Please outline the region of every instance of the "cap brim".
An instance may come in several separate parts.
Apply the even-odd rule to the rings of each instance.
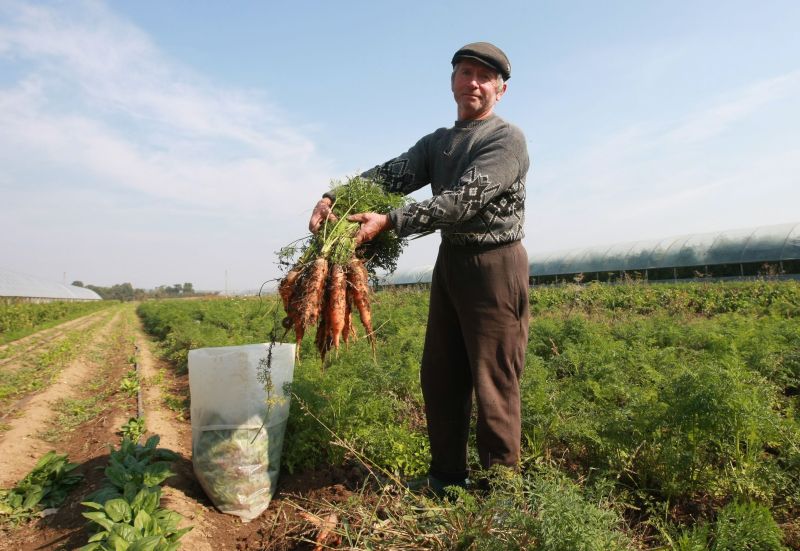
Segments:
[[[505,78],[503,71],[493,64],[477,56],[467,54],[463,54],[458,56],[453,60],[453,64],[461,59],[469,59],[477,61],[493,70]]]

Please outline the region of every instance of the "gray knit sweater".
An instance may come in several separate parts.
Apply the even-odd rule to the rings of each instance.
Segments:
[[[477,121],[457,121],[453,128],[441,128],[421,139],[405,153],[368,171],[363,175],[381,181],[390,192],[408,194],[430,183],[433,195],[430,199],[408,205],[389,214],[398,235],[405,236],[440,229],[443,241],[462,246],[488,246],[520,240],[523,236],[525,184],[529,163],[525,138],[521,130],[493,114],[489,119]]]

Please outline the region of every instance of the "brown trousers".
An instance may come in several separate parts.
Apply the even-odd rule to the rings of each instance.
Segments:
[[[529,268],[526,251],[519,241],[486,250],[441,245],[432,277],[429,315],[421,368],[421,379],[432,458],[429,473],[445,482],[459,482],[467,477],[467,447],[473,390],[477,405],[477,445],[481,465],[485,468],[495,464],[515,466],[519,463],[521,431],[519,381],[525,362],[529,324],[528,279]]]

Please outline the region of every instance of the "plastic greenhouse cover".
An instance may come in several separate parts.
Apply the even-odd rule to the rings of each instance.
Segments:
[[[663,268],[788,260],[800,258],[800,223],[785,224],[698,234],[685,235],[658,240],[640,241],[572,250],[530,255],[530,276],[591,272],[627,271]]]
[[[790,260],[800,258],[800,222],[743,229],[685,235],[653,240],[647,240],[535,254],[529,254],[529,275],[536,276],[600,272],[632,271],[650,269]],[[433,264],[409,269],[398,270],[381,279],[381,285],[406,285],[431,282]]]
[[[433,265],[427,265],[414,268],[398,270],[386,276],[380,280],[380,285],[407,285],[423,283],[429,283],[432,277]]]
[[[74,300],[101,300],[101,296],[89,289],[60,283],[0,268],[0,297],[46,298],[51,299]]]

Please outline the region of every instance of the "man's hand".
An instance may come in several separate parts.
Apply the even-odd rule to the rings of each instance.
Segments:
[[[319,230],[323,222],[328,221],[334,221],[337,219],[331,209],[332,203],[330,199],[324,196],[315,206],[312,213],[309,223],[309,229],[312,233],[316,234]]]
[[[360,213],[348,216],[347,219],[352,222],[356,222],[360,223],[360,227],[355,237],[357,245],[373,239],[382,232],[392,228],[392,224],[388,215],[371,212],[366,213]]]

